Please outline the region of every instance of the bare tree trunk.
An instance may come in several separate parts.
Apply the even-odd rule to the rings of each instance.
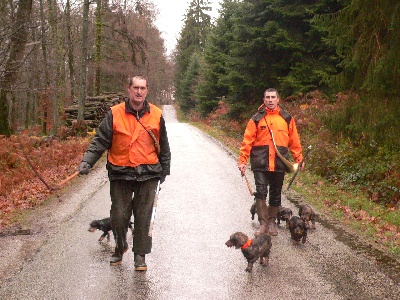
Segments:
[[[51,64],[54,71],[53,81],[52,106],[52,134],[56,136],[60,123],[60,117],[61,105],[60,100],[62,96],[60,95],[61,77],[61,72],[62,46],[61,35],[57,18],[58,11],[57,2],[56,0],[48,0],[49,12],[49,19],[51,30],[51,44],[53,45],[54,59],[53,63]]]
[[[82,41],[81,39],[82,44],[81,65],[80,84],[79,88],[78,111],[78,115],[77,120],[80,121],[84,120],[85,99],[86,95],[86,76],[87,64],[88,42],[88,29],[89,23],[88,25],[89,9],[89,0],[84,0],[83,9],[83,14],[82,37]]]
[[[14,33],[11,37],[10,44],[10,52],[4,70],[4,76],[1,80],[0,101],[0,133],[10,137],[12,130],[9,115],[10,110],[12,113],[14,105],[16,105],[13,94],[13,88],[16,83],[18,77],[17,74],[23,62],[25,46],[28,33],[27,28],[30,21],[32,9],[33,0],[19,0],[18,5],[18,10],[16,14],[15,22],[13,28]]]
[[[72,28],[71,21],[71,9],[70,0],[67,0],[66,5],[66,13],[67,41],[68,61],[68,65],[70,81],[71,86],[70,93],[70,97],[73,99],[75,96],[75,78],[74,59],[73,50],[74,50],[72,38],[72,34],[71,29]]]
[[[50,88],[50,82],[48,62],[47,44],[46,29],[46,20],[44,12],[43,0],[39,0],[40,9],[41,29],[41,37],[42,52],[44,67],[45,88],[42,95],[41,100],[42,100],[40,104],[43,115],[42,118],[42,134],[45,135],[47,134],[47,113],[48,103],[42,103],[44,102],[48,102],[48,95]]]
[[[102,16],[102,0],[97,0],[96,19],[96,42],[95,63],[95,93],[94,91],[95,96],[96,96],[100,95],[101,81],[101,74],[102,50]]]

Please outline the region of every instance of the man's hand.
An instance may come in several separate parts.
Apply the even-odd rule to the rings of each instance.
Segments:
[[[82,161],[78,169],[79,173],[82,175],[88,175],[91,168],[91,165],[88,163],[84,161]]]
[[[238,167],[241,173],[241,176],[244,176],[246,171],[246,164],[239,164]]]
[[[300,162],[299,169],[299,170],[303,170],[305,168],[305,164],[304,160],[301,164]]]

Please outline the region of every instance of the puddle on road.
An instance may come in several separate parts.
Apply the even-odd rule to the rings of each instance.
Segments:
[[[325,227],[333,231],[336,235],[335,239],[345,244],[358,253],[363,254],[374,259],[377,263],[379,267],[382,271],[384,273],[395,282],[398,284],[400,283],[400,262],[378,249],[372,247],[372,246],[365,242],[358,236],[345,231],[341,226],[339,221],[334,220],[330,220],[317,216],[316,221]],[[304,202],[301,197],[296,196],[292,195],[285,195],[287,199],[297,207]]]

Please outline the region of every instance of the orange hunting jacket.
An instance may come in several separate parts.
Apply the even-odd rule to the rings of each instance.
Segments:
[[[113,128],[112,145],[108,153],[108,161],[117,166],[136,167],[140,165],[151,164],[158,164],[158,158],[154,142],[149,134],[133,114],[127,114],[125,108],[125,103],[122,103],[115,106],[111,107],[113,118]],[[160,120],[162,113],[161,109],[149,103],[151,111],[151,113],[146,113],[140,118],[140,122],[145,126],[147,130],[151,130],[159,142],[160,132]]]
[[[254,116],[250,120],[247,125],[244,135],[243,141],[240,150],[240,155],[238,159],[238,164],[246,164],[250,156],[251,168],[254,171],[267,171],[288,172],[287,168],[282,161],[276,154],[269,129],[273,132],[275,142],[280,153],[288,160],[290,151],[295,162],[300,163],[303,158],[299,135],[293,118],[285,111],[278,106],[275,110],[269,110],[263,104]]]

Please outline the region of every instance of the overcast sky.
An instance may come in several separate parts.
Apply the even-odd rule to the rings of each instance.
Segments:
[[[154,4],[158,7],[160,13],[155,23],[159,30],[160,30],[165,41],[165,46],[169,55],[174,48],[175,48],[177,39],[181,30],[183,24],[182,21],[185,15],[186,11],[190,4],[191,0],[152,0]],[[220,0],[211,0],[212,4],[212,12],[210,13],[212,17],[217,17],[218,13],[219,3]]]

